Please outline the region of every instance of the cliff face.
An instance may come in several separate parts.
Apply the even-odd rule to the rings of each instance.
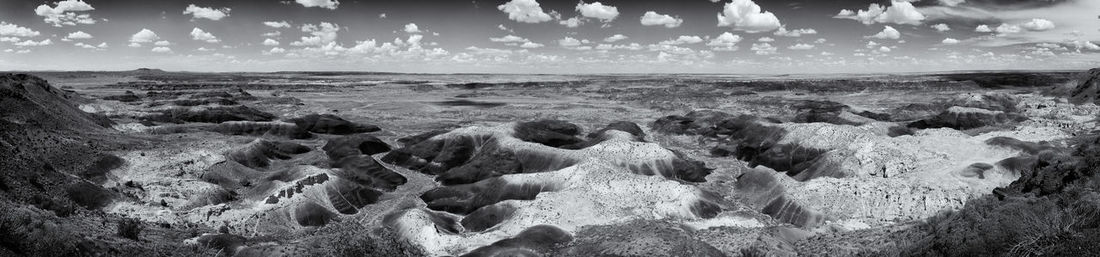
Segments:
[[[1075,88],[1070,97],[1070,101],[1076,104],[1093,103],[1098,103],[1097,100],[1100,95],[1100,68],[1095,68],[1089,70],[1083,77],[1079,85]]]

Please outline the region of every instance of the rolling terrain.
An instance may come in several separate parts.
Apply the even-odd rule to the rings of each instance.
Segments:
[[[1063,72],[986,72],[935,74],[795,76],[651,75],[537,75],[338,73],[316,72],[242,73],[188,73],[144,69],[124,72],[48,72],[0,75],[0,204],[0,255],[37,256],[127,255],[132,256],[901,256],[1097,255],[1100,230],[1100,141],[1097,126],[1100,70]]]

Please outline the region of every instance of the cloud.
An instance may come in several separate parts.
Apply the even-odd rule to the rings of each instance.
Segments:
[[[93,36],[89,34],[82,31],[78,31],[76,32],[70,33],[62,40],[82,39],[89,39],[93,38]]]
[[[0,22],[0,36],[19,37],[34,37],[40,35],[40,32],[24,27],[19,26],[15,24],[11,24],[4,22]]]
[[[712,50],[719,51],[733,51],[737,50],[736,44],[742,40],[742,37],[738,35],[735,35],[729,32],[725,32],[710,40],[706,45],[712,47]]]
[[[993,30],[987,25],[983,24],[981,25],[980,25],[975,28],[975,32],[979,32],[986,33],[993,32]]]
[[[560,20],[558,24],[563,25],[570,28],[574,28],[578,27],[584,23],[583,20],[577,17],[575,17],[565,20]]]
[[[901,36],[899,31],[890,26],[885,26],[885,28],[880,32],[874,35],[865,37],[866,38],[888,39],[892,39],[896,40],[901,38],[899,37]]]
[[[683,19],[663,14],[659,14],[653,11],[648,11],[642,16],[640,21],[642,25],[647,26],[664,26],[667,28],[674,28],[678,27],[683,23]]]
[[[422,32],[419,28],[417,24],[413,23],[409,23],[404,26],[404,32],[409,33],[420,33]]]
[[[94,45],[87,44],[82,42],[76,42],[78,43],[74,43],[74,46],[86,49],[95,49],[106,48],[106,43],[103,43],[99,45],[103,47],[98,47]]]
[[[603,4],[599,2],[595,2],[590,4],[587,4],[582,1],[578,3],[575,9],[580,12],[581,15],[585,17],[598,19],[604,22],[609,22],[613,20],[619,16],[619,12],[617,7]]]
[[[193,19],[207,19],[217,21],[229,16],[230,8],[220,8],[218,9],[206,7],[201,7],[191,4],[187,7],[186,7],[183,13],[185,15],[191,14]]]
[[[303,37],[299,40],[291,43],[292,46],[320,46],[329,44],[334,42],[338,36],[337,33],[340,29],[339,25],[326,22],[323,22],[318,25],[308,24],[301,26],[302,32],[308,33],[313,36]]]
[[[858,12],[845,9],[841,10],[834,18],[845,19],[850,19],[859,21],[864,24],[888,23],[918,25],[927,18],[923,14],[907,0],[891,0],[891,6],[886,7],[876,4],[870,4],[867,10],[858,10]]]
[[[565,37],[565,38],[558,40],[559,45],[567,48],[581,46],[582,42],[581,41],[571,37]]]
[[[885,53],[891,52],[892,50],[892,49],[886,46],[882,46],[876,51],[880,52]]]
[[[1082,49],[1090,50],[1095,51],[1100,51],[1100,47],[1096,44],[1089,41],[1074,41],[1072,42],[1075,48],[1079,51]]]
[[[937,24],[930,26],[937,31],[942,32],[950,31],[950,27],[946,24],[943,23]]]
[[[159,46],[167,46],[171,45],[170,41],[162,40],[154,43],[154,45]]]
[[[51,7],[47,4],[39,5],[35,10],[36,15],[44,18],[44,22],[51,24],[56,27],[61,27],[65,25],[72,26],[79,24],[94,24],[97,22],[89,16],[91,14],[76,14],[76,12],[82,12],[95,10],[93,7],[82,0],[65,0],[55,3],[55,7]]]
[[[762,37],[757,39],[758,42],[773,42],[776,40],[770,37]]]
[[[549,21],[553,18],[550,15],[544,12],[536,0],[512,0],[504,4],[498,6],[499,10],[508,14],[509,19],[519,22],[528,23],[539,23]]]
[[[337,9],[338,5],[339,5],[339,1],[335,0],[295,0],[295,2],[305,7],[318,7],[333,10]]]
[[[269,39],[265,39],[262,44],[266,46],[276,46],[280,45],[280,42],[273,39],[267,38]]]
[[[815,48],[815,46],[810,44],[804,44],[800,43],[788,47],[788,49],[793,50],[810,50]]]
[[[1056,27],[1054,23],[1049,20],[1037,18],[1020,25],[1022,27],[1029,30],[1034,31],[1044,31],[1053,29]]]
[[[525,42],[524,44],[520,45],[521,48],[525,48],[529,49],[538,48],[544,47],[544,45],[542,44],[531,42]]]
[[[791,30],[789,31],[784,27],[782,26],[772,34],[778,36],[791,37],[799,37],[804,34],[809,35],[813,34],[817,34],[817,30],[807,28]]]
[[[204,41],[208,43],[216,43],[220,42],[220,40],[209,32],[206,32],[201,29],[196,27],[190,33],[191,36],[193,40],[202,41]]]
[[[275,54],[279,54],[284,53],[287,51],[283,48],[278,47],[274,47],[271,49],[263,52],[263,54],[268,55]]]
[[[149,43],[159,39],[159,36],[154,32],[148,29],[144,29],[132,35],[130,41],[132,46],[136,43],[139,47],[141,43]]]
[[[739,31],[745,31],[751,33],[769,31],[777,29],[781,26],[780,22],[776,16],[770,12],[761,10],[760,6],[751,0],[733,0],[729,3],[726,3],[722,12],[717,15],[718,23],[718,27],[727,26]]]
[[[492,42],[511,43],[520,43],[529,42],[530,40],[517,36],[511,35],[507,35],[507,36],[496,38],[490,38],[491,43]]]
[[[150,50],[153,52],[156,53],[170,53],[173,51],[168,47],[156,47]]]
[[[1018,33],[1022,31],[1022,29],[1017,25],[1013,25],[1005,23],[1002,23],[1002,24],[993,30],[997,32],[997,33],[1004,34]]]
[[[666,40],[659,43],[659,44],[664,45],[672,45],[693,44],[700,43],[704,41],[703,39],[698,36],[690,36],[682,35],[677,38],[673,40]]]
[[[291,26],[288,22],[284,21],[266,21],[262,23],[266,26],[274,28],[288,28]]]
[[[606,38],[602,41],[612,43],[610,42],[615,42],[623,40],[628,39],[628,37],[621,34],[616,34],[614,35]]]
[[[777,48],[768,43],[754,43],[750,49],[751,50],[755,52],[755,54],[760,55],[767,55],[776,54],[777,52]]]
[[[34,47],[41,46],[52,45],[53,43],[51,39],[45,39],[41,41],[25,40],[27,41],[18,42],[14,43],[15,46],[24,47]]]
[[[941,43],[945,45],[949,45],[958,44],[960,41],[956,39],[950,38],[945,38]]]

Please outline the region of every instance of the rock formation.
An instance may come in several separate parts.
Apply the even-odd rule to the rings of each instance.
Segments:
[[[398,213],[391,224],[409,239],[422,245],[433,254],[471,254],[541,252],[546,249],[524,243],[525,231],[538,224],[552,225],[570,234],[583,225],[611,224],[616,219],[627,217],[648,219],[652,218],[699,219],[714,217],[721,209],[711,197],[685,182],[701,181],[710,171],[699,163],[652,143],[640,142],[637,135],[619,129],[638,131],[628,124],[617,123],[594,134],[592,140],[600,142],[578,149],[566,146],[584,143],[578,126],[560,121],[538,121],[506,124],[495,127],[467,127],[425,138],[390,153],[382,160],[434,175],[446,186],[430,190],[421,195],[428,208],[414,208]],[[448,227],[469,233],[457,234],[436,231],[436,227]]]
[[[1100,104],[1100,78],[1100,68],[1095,68],[1090,70],[1085,74],[1083,76],[1076,88],[1070,93],[1070,101],[1076,104],[1092,103],[1096,104]]]

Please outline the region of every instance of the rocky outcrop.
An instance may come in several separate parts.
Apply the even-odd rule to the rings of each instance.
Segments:
[[[1089,103],[1100,104],[1100,68],[1089,69],[1091,70],[1084,74],[1076,88],[1070,93],[1070,100],[1072,103],[1079,104]]]
[[[1023,121],[1027,119],[1020,115],[998,111],[968,107],[960,107],[956,106],[949,108],[935,117],[930,118],[910,123],[907,126],[911,128],[923,129],[934,128],[952,128],[958,130],[964,130]]]
[[[275,122],[230,121],[212,125],[199,127],[200,129],[229,135],[266,136],[271,136],[282,137],[292,139],[308,139],[314,136],[307,131],[302,129],[293,123]]]
[[[573,238],[570,234],[556,227],[547,225],[541,225],[529,228],[512,238],[501,240],[487,246],[482,247],[463,255],[465,257],[483,257],[506,256],[546,256],[550,254],[556,245],[571,241]]]
[[[381,129],[374,125],[356,123],[348,121],[338,116],[330,114],[312,114],[288,120],[290,122],[305,130],[315,133],[326,134],[343,135],[381,131]]]
[[[705,110],[697,110],[688,113],[684,116],[674,115],[663,117],[658,119],[651,125],[651,129],[658,132],[669,134],[694,135],[707,135],[712,134],[715,126],[719,123],[734,116],[724,112]]]
[[[162,111],[158,114],[140,117],[141,120],[145,121],[171,123],[186,123],[191,122],[214,123],[219,123],[231,121],[271,121],[275,119],[275,115],[257,110],[253,108],[245,106],[229,106],[231,107],[185,108],[174,108]]]
[[[558,121],[504,124],[496,127],[467,127],[432,136],[406,141],[412,144],[389,153],[382,160],[433,175],[445,186],[429,190],[421,195],[427,209],[414,208],[399,212],[390,222],[403,236],[425,247],[430,253],[443,255],[482,254],[519,251],[531,247],[514,245],[510,240],[532,226],[542,224],[555,226],[568,233],[587,225],[611,224],[626,217],[642,219],[665,218],[698,219],[714,218],[722,209],[715,198],[690,184],[704,179],[710,170],[698,162],[655,144],[641,141],[644,136],[636,125],[617,122],[582,138],[580,126]],[[449,227],[466,233],[446,232],[439,227]]]
[[[248,167],[256,169],[263,169],[268,167],[273,159],[279,159],[283,160],[291,158],[294,155],[305,153],[312,150],[308,147],[291,142],[279,141],[270,141],[258,139],[243,147],[235,150],[227,154],[227,158]]]
[[[111,100],[123,102],[135,102],[140,101],[142,100],[140,96],[138,96],[132,91],[127,90],[123,94],[119,95],[104,96],[106,97],[102,98],[106,100]]]
[[[336,160],[349,156],[360,155],[360,154],[371,155],[387,152],[391,150],[390,146],[381,140],[373,136],[365,134],[357,134],[331,139],[322,147],[322,148],[331,159]]]

